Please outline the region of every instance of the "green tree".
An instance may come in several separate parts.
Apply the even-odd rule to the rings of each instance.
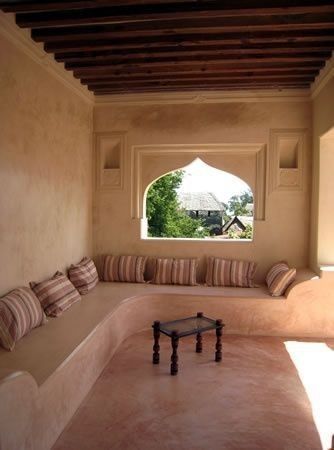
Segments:
[[[193,219],[187,215],[185,211],[180,208],[177,196],[177,190],[180,186],[183,178],[184,172],[180,170],[166,175],[157,180],[148,190],[146,202],[146,212],[148,220],[148,235],[154,237],[176,237],[201,238],[209,235],[209,231],[203,224],[202,219]]]
[[[244,231],[240,231],[240,232],[232,230],[229,230],[228,235],[229,238],[232,239],[252,239],[253,237],[253,229],[252,225],[248,224],[245,229]]]
[[[228,202],[227,206],[228,214],[229,216],[248,215],[253,215],[246,209],[246,205],[250,203],[253,203],[253,196],[251,190],[246,190],[248,191],[245,191],[241,194],[232,196]]]

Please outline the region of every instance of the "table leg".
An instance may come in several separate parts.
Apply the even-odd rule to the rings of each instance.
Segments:
[[[154,343],[153,348],[153,364],[159,364],[160,358],[159,352],[160,348],[159,342],[160,334],[160,321],[154,321],[153,328]]]
[[[200,332],[198,332],[196,338],[196,352],[198,353],[202,353],[202,336]]]
[[[218,328],[216,328],[216,335],[217,339],[216,346],[215,361],[218,362],[222,360],[222,342],[221,344],[222,333],[223,327],[222,320],[216,320],[216,326],[217,324]]]
[[[177,352],[179,340],[179,337],[176,331],[175,330],[172,334],[171,339],[172,347],[171,364],[170,371],[171,375],[176,375],[178,372],[178,356]]]

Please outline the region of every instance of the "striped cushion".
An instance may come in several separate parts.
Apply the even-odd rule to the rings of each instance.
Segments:
[[[209,257],[208,260],[206,278],[206,284],[209,286],[222,286],[245,287],[255,287],[253,280],[254,275],[257,265],[255,262],[251,262],[234,260],[226,260],[222,258]]]
[[[171,258],[157,258],[156,261],[155,273],[153,278],[152,283],[157,284],[173,284],[172,275],[173,267],[173,263],[175,261]]]
[[[45,312],[48,316],[57,317],[74,304],[81,299],[79,292],[65,275],[57,271],[56,274],[50,279],[39,283],[31,282],[30,286],[33,290],[38,298]]]
[[[147,257],[139,256],[113,256],[109,255],[104,258],[103,279],[104,281],[127,282],[144,283],[144,273]]]
[[[79,263],[75,265],[71,265],[68,272],[69,278],[72,283],[77,289],[81,295],[85,295],[92,289],[95,287],[99,280],[96,268],[94,262],[90,258],[84,257]]]
[[[192,286],[197,285],[196,279],[197,259],[174,259],[172,269],[172,284],[181,285],[188,285]]]
[[[4,297],[0,299],[0,344],[6,349],[11,351],[14,349],[15,343],[31,330],[45,323],[46,321],[45,315],[38,299],[32,290],[26,287],[22,287],[12,291]]]
[[[296,269],[292,268],[290,269],[288,265],[284,262],[279,262],[274,265],[268,272],[266,277],[266,281],[269,291],[272,296],[279,296],[284,295],[284,293],[290,284],[295,280],[296,274]]]

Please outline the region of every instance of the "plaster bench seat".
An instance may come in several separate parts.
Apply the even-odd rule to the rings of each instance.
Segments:
[[[128,336],[151,326],[153,320],[169,320],[188,316],[202,310],[206,315],[224,319],[226,333],[270,335],[334,337],[334,331],[332,326],[334,317],[329,316],[328,300],[322,287],[321,280],[308,270],[300,270],[295,283],[289,288],[286,297],[271,298],[265,286],[254,288],[220,288],[200,286],[161,286],[149,284],[114,283],[99,283],[96,288],[57,319],[50,319],[47,324],[34,330],[20,341],[13,352],[0,351],[0,448],[45,450],[51,447],[70,419],[118,347]],[[318,313],[327,310],[326,320]],[[148,348],[148,359],[151,360],[151,348]]]
[[[0,368],[15,370],[23,370],[29,372],[34,378],[38,385],[42,384],[55,370],[63,364],[66,360],[105,319],[123,303],[132,299],[150,295],[169,296],[187,296],[187,302],[197,300],[197,305],[199,299],[204,302],[211,298],[226,300],[265,300],[274,301],[285,297],[272,298],[268,293],[267,287],[263,285],[255,288],[209,287],[203,285],[195,286],[180,286],[127,283],[117,283],[99,282],[95,288],[58,318],[48,318],[48,323],[44,326],[35,329],[17,343],[13,352],[8,352],[0,347]],[[202,307],[206,313],[206,306],[203,302]],[[223,308],[219,316],[225,314]],[[159,320],[159,312],[155,318]],[[239,333],[244,333],[240,328]],[[173,315],[167,318],[172,319]]]

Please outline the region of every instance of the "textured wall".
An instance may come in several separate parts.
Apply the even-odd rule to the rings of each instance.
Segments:
[[[315,270],[319,264],[334,264],[334,241],[332,229],[333,199],[333,164],[334,144],[334,78],[333,76],[316,97],[313,103],[313,172],[312,195],[311,234],[311,265]]]
[[[1,94],[0,111],[0,265],[0,295],[13,288],[33,280],[39,280],[54,273],[58,269],[62,269],[91,251],[92,158],[91,149],[92,107],[86,103],[41,66],[4,38],[0,38],[0,90]]]
[[[125,131],[127,140],[125,151],[124,181],[124,190],[97,190],[95,209],[95,253],[132,253],[167,256],[198,256],[203,263],[205,255],[212,255],[257,260],[260,264],[258,275],[261,280],[271,263],[283,259],[298,267],[308,266],[309,252],[309,211],[311,106],[309,102],[277,102],[165,105],[97,105],[94,111],[94,132]],[[131,192],[133,177],[131,158],[131,148],[138,145],[185,144],[265,144],[268,151],[268,168],[264,182],[269,182],[269,168],[273,155],[269,137],[272,129],[292,130],[297,129],[306,129],[304,181],[303,189],[282,191],[266,189],[266,220],[256,222],[254,240],[250,242],[223,242],[163,240],[144,240],[140,238],[140,222],[131,218]],[[161,174],[168,163],[158,159],[156,163],[161,165]]]

